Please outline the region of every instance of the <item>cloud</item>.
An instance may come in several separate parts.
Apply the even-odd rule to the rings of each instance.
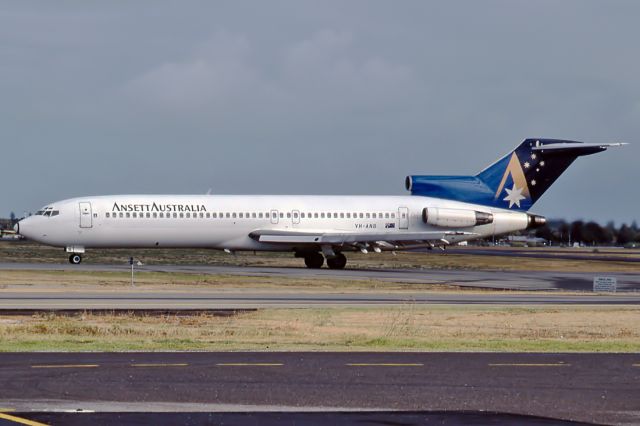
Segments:
[[[185,59],[164,62],[131,79],[124,87],[125,96],[144,108],[177,113],[222,114],[247,114],[247,110],[257,113],[262,107],[265,114],[273,114],[279,111],[282,115],[296,114],[302,106],[311,107],[311,111],[333,111],[337,114],[343,110],[383,108],[390,102],[396,102],[404,98],[413,84],[411,68],[390,62],[379,56],[359,55],[351,34],[329,30],[322,30],[305,39],[283,46],[276,46],[266,53],[275,59],[274,72],[269,72],[258,64],[257,53],[246,36],[220,31],[204,43],[194,47]]]

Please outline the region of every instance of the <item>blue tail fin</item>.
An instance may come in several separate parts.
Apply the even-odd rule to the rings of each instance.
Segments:
[[[407,176],[406,185],[413,195],[430,196],[502,208],[527,211],[571,164],[579,156],[589,155],[606,150],[610,146],[615,146],[621,144],[589,144],[573,141],[549,139],[527,139],[514,150],[475,176]]]

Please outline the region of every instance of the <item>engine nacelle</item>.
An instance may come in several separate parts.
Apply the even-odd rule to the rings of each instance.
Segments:
[[[493,214],[472,210],[429,207],[422,210],[422,219],[425,224],[441,227],[469,227],[494,223],[493,222]]]

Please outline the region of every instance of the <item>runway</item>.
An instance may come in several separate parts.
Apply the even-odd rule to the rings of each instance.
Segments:
[[[467,293],[462,292],[452,293],[421,292],[400,294],[396,293],[335,293],[289,292],[264,290],[258,291],[249,289],[241,292],[229,292],[212,289],[189,292],[163,291],[104,291],[82,290],[48,292],[44,291],[30,291],[12,291],[0,290],[0,314],[7,309],[24,309],[52,310],[63,309],[87,310],[96,309],[160,309],[175,310],[198,309],[216,310],[231,309],[340,307],[428,305],[457,305],[461,304],[480,305],[496,304],[505,305],[635,305],[640,304],[640,294],[592,295],[551,294]]]
[[[593,287],[593,277],[602,275],[617,277],[618,291],[640,291],[640,274],[626,273],[592,273],[541,271],[499,271],[453,270],[403,269],[348,269],[342,270],[270,267],[221,266],[199,265],[147,265],[135,268],[139,271],[250,276],[309,278],[329,278],[339,280],[369,280],[373,279],[392,282],[453,285],[471,288],[504,289],[533,291],[542,290],[570,290],[591,291]],[[115,271],[126,272],[130,270],[128,265],[109,265],[87,264],[76,265],[64,264],[0,263],[0,270],[74,271]]]
[[[636,354],[420,353],[174,353],[0,353],[0,406],[30,418],[46,420],[47,413],[29,417],[30,411],[92,411],[113,413],[122,412],[163,412],[176,411],[185,413],[264,412],[342,412],[383,410],[379,416],[402,415],[391,410],[413,410],[413,419],[421,419],[421,413],[450,416],[475,414],[489,425],[492,413],[499,417],[506,413],[599,423],[640,423],[640,357]],[[88,422],[92,414],[66,414],[66,419],[81,419]],[[528,423],[524,417],[519,424],[550,424],[541,421]]]

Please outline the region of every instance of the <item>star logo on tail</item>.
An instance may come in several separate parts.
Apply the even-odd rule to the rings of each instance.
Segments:
[[[520,209],[520,201],[521,201],[527,198],[522,194],[523,188],[518,188],[514,182],[512,189],[504,188],[508,195],[502,200],[509,202],[509,208],[512,208],[514,204]]]

